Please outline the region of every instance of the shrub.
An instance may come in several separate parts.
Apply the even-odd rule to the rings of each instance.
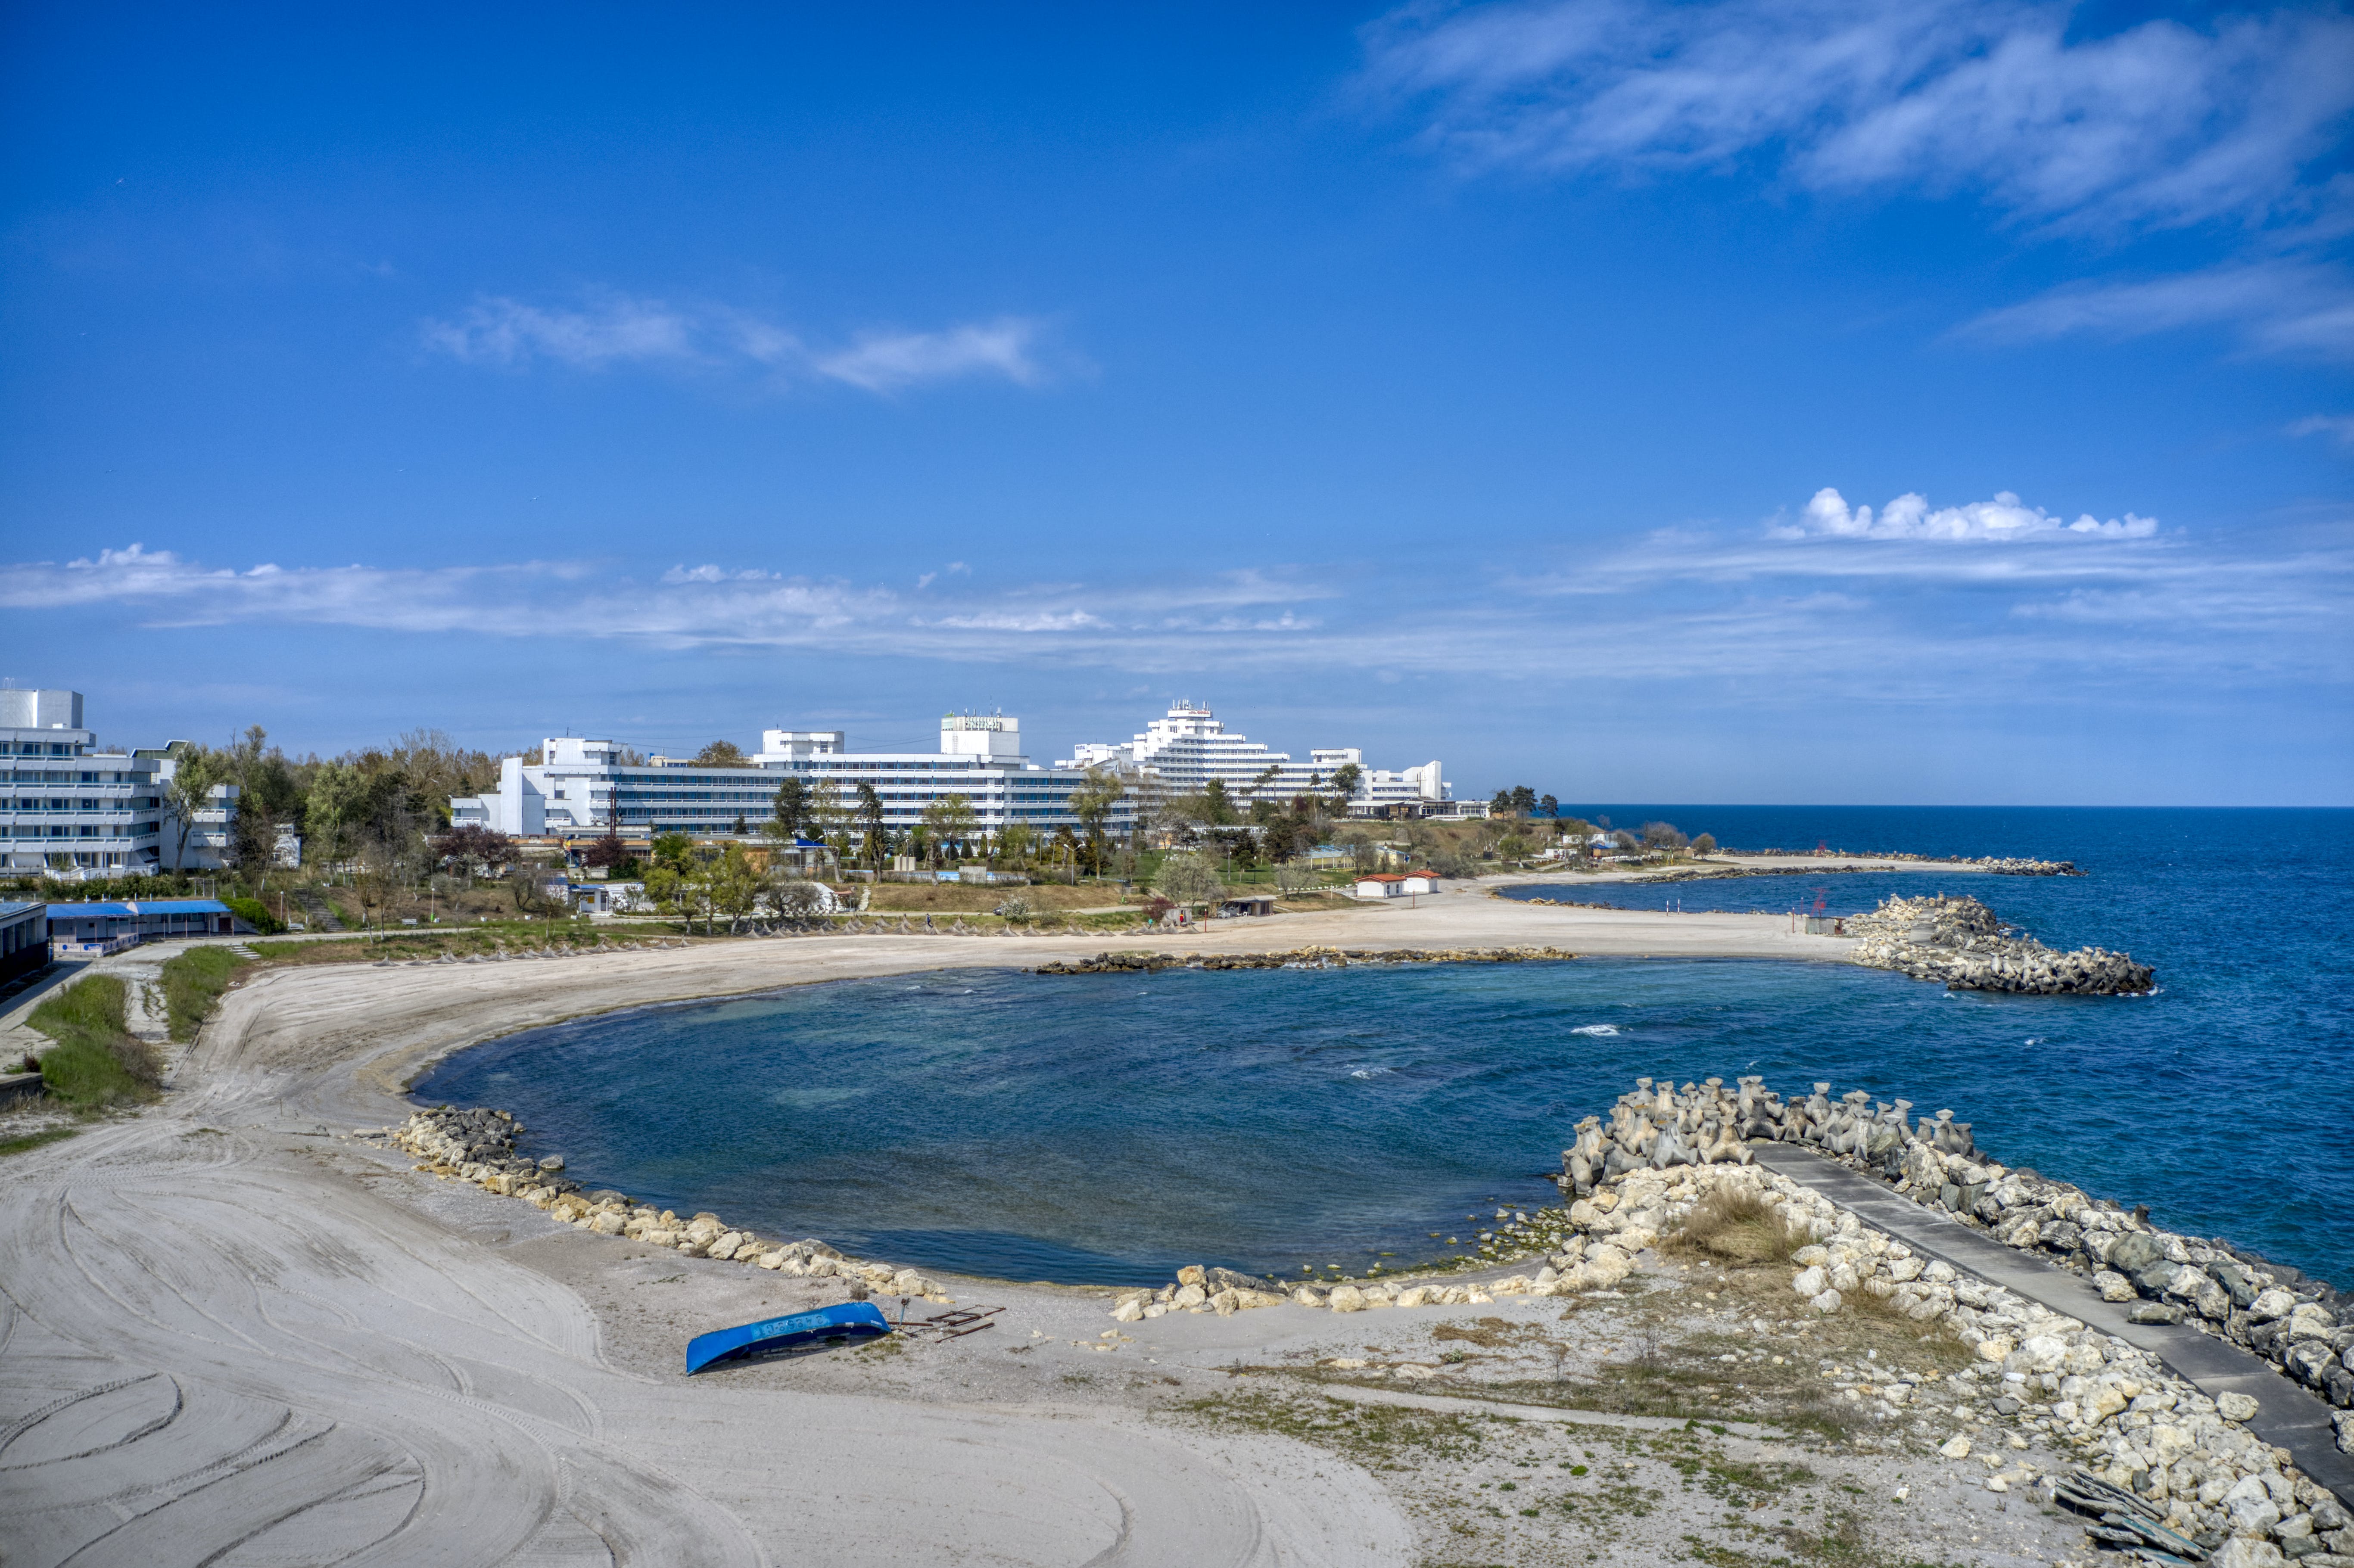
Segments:
[[[1755,1192],[1720,1186],[1698,1202],[1675,1231],[1659,1244],[1663,1250],[1695,1252],[1741,1265],[1784,1264],[1812,1237],[1789,1225],[1778,1212]]]
[[[254,898],[231,897],[221,900],[237,916],[251,926],[261,935],[277,935],[287,928],[261,900]]]
[[[164,962],[161,970],[171,1037],[176,1041],[191,1041],[243,960],[224,946],[196,947]]]
[[[128,1033],[126,1018],[127,987],[120,977],[92,974],[43,1000],[28,1017],[29,1025],[56,1042],[39,1056],[46,1090],[70,1104],[87,1109],[155,1098],[161,1072],[152,1049]]]

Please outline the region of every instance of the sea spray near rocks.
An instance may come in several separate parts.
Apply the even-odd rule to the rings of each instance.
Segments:
[[[1859,965],[1896,970],[1920,980],[1942,981],[1949,988],[2041,995],[2072,994],[2114,995],[2147,992],[2154,986],[2154,970],[2126,955],[2094,947],[2061,953],[2029,937],[2011,932],[1979,900],[1939,895],[1915,898],[1890,897],[1870,913],[1845,919],[1846,934],[1861,938],[1849,959]]]

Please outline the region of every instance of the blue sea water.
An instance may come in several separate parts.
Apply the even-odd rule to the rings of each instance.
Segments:
[[[2076,860],[2084,878],[2030,879],[1914,873],[1753,878],[1645,887],[1568,880],[1560,895],[1653,908],[1861,911],[1891,893],[1968,892],[2053,946],[2103,945],[2158,967],[2159,991],[2147,998],[2026,998],[1961,993],[1852,966],[1738,960],[1596,959],[1545,964],[1047,977],[995,969],[849,981],[588,1020],[500,1040],[454,1056],[418,1086],[419,1100],[506,1107],[529,1125],[528,1146],[565,1152],[574,1175],[685,1213],[706,1208],[769,1234],[816,1235],[897,1262],[1002,1277],[1103,1283],[1150,1282],[1189,1261],[1290,1274],[1445,1255],[1502,1206],[1543,1203],[1576,1118],[1606,1107],[1636,1077],[1759,1074],[1787,1094],[1819,1079],[1957,1113],[1989,1154],[2152,1209],[2163,1224],[2233,1242],[2354,1287],[2354,1028],[2348,1020],[2354,908],[2354,811],[1628,807],[1598,809],[1624,826],[1660,818],[1742,847],[1891,849]]]

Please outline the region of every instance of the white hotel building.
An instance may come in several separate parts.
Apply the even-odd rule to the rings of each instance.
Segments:
[[[153,873],[169,854],[157,763],[151,758],[98,749],[96,734],[83,726],[83,695],[69,690],[0,690],[0,865],[19,874],[48,869],[51,874],[83,880]]]
[[[1226,729],[1209,709],[1182,700],[1126,744],[1081,744],[1067,767],[1103,766],[1150,771],[1173,794],[1197,794],[1214,779],[1221,780],[1229,795],[1246,802],[1257,798],[1285,802],[1298,793],[1324,790],[1342,766],[1357,765],[1360,775],[1352,803],[1352,814],[1379,815],[1404,804],[1419,815],[1484,814],[1484,807],[1458,808],[1437,759],[1396,772],[1364,768],[1362,750],[1354,747],[1313,748],[1306,764]]]
[[[674,832],[707,837],[729,835],[739,820],[752,832],[772,818],[774,792],[785,777],[833,783],[844,809],[855,809],[857,785],[871,785],[882,800],[886,828],[896,833],[921,823],[926,807],[954,794],[968,800],[978,831],[991,833],[1017,822],[1044,833],[1081,826],[1069,800],[1098,767],[1135,779],[1148,773],[1170,794],[1195,794],[1215,778],[1238,800],[1286,800],[1298,792],[1324,789],[1342,765],[1361,768],[1352,811],[1373,816],[1402,804],[1423,815],[1484,814],[1484,805],[1455,803],[1436,760],[1397,773],[1364,768],[1358,748],[1318,748],[1305,764],[1226,730],[1208,709],[1182,703],[1126,745],[1081,745],[1072,758],[1046,768],[1031,763],[1023,751],[1017,717],[950,714],[941,720],[938,752],[851,752],[839,730],[767,730],[749,767],[718,768],[678,760],[625,761],[619,742],[575,737],[547,737],[537,763],[505,758],[497,792],[451,800],[453,825],[477,824],[514,836],[570,838],[599,836],[610,827],[631,838]],[[1133,796],[1116,805],[1106,831],[1124,836],[1134,824]],[[1277,771],[1262,789],[1257,782],[1270,767]]]
[[[717,768],[674,760],[625,764],[618,742],[555,736],[545,741],[540,763],[504,758],[498,792],[451,800],[453,825],[475,823],[515,836],[599,837],[610,826],[628,838],[677,832],[704,837],[729,835],[739,819],[752,831],[772,819],[774,793],[786,777],[834,784],[844,810],[856,810],[858,785],[871,785],[882,801],[886,828],[899,833],[922,822],[925,808],[955,794],[967,799],[978,831],[992,833],[1017,821],[1043,833],[1081,825],[1069,799],[1087,783],[1084,767],[1036,767],[1023,755],[1017,717],[949,715],[941,720],[940,748],[931,753],[853,753],[843,731],[767,730],[749,768]],[[1122,800],[1107,823],[1108,832],[1125,835],[1132,821],[1132,805]]]

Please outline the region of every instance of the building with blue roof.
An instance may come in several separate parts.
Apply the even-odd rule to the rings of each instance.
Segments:
[[[47,906],[49,940],[53,950],[61,955],[107,951],[143,941],[177,937],[251,934],[253,928],[238,919],[226,904],[211,899],[142,899],[78,903],[53,903]]]

